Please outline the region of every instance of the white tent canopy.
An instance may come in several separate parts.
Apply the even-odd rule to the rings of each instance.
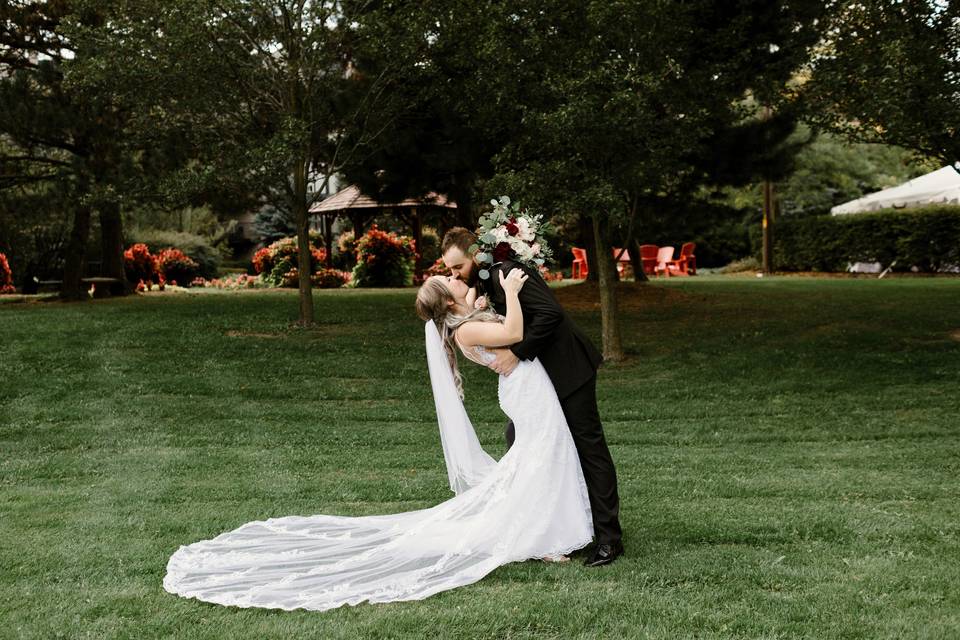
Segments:
[[[903,184],[870,194],[831,208],[831,215],[836,215],[874,211],[889,208],[904,208],[937,204],[960,204],[960,173],[950,165],[909,181]]]

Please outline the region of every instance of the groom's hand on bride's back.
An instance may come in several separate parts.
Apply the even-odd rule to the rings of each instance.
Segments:
[[[489,349],[495,353],[496,359],[491,362],[488,367],[501,375],[509,376],[518,365],[519,360],[515,354],[508,348]]]

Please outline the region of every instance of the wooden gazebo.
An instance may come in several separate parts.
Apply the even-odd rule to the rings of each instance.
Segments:
[[[383,203],[362,194],[356,185],[350,185],[331,196],[313,205],[310,210],[310,214],[321,218],[328,255],[332,255],[332,240],[330,231],[336,217],[347,217],[352,223],[357,239],[362,236],[368,223],[378,215],[390,214],[409,224],[413,238],[418,248],[421,246],[423,218],[430,211],[456,211],[457,205],[442,195],[431,192],[420,198],[409,198],[397,203]]]

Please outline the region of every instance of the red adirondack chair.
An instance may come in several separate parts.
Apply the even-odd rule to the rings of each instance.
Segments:
[[[657,258],[658,252],[658,245],[645,244],[639,246],[642,267],[645,274],[650,275],[656,275],[656,269],[658,262]]]
[[[689,275],[696,275],[696,259],[694,253],[696,244],[692,242],[687,242],[682,245],[678,262],[682,263],[680,267],[683,272]]]
[[[663,247],[659,247],[657,257],[657,263],[655,270],[656,276],[665,275],[670,276],[669,263],[673,261],[674,246],[665,246]]]
[[[682,245],[679,257],[675,260],[667,260],[666,265],[668,275],[694,275],[696,272],[696,264],[693,252],[695,248],[695,243],[689,242]]]
[[[572,279],[585,279],[587,276],[589,271],[585,249],[573,247],[571,248],[574,258],[572,269]]]

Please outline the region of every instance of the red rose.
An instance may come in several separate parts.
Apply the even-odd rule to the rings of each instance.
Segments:
[[[510,236],[516,236],[519,232],[519,228],[515,223],[511,221],[506,224],[506,230]]]
[[[499,262],[507,259],[511,256],[512,250],[509,244],[505,242],[501,242],[494,248],[492,253],[495,261]]]

